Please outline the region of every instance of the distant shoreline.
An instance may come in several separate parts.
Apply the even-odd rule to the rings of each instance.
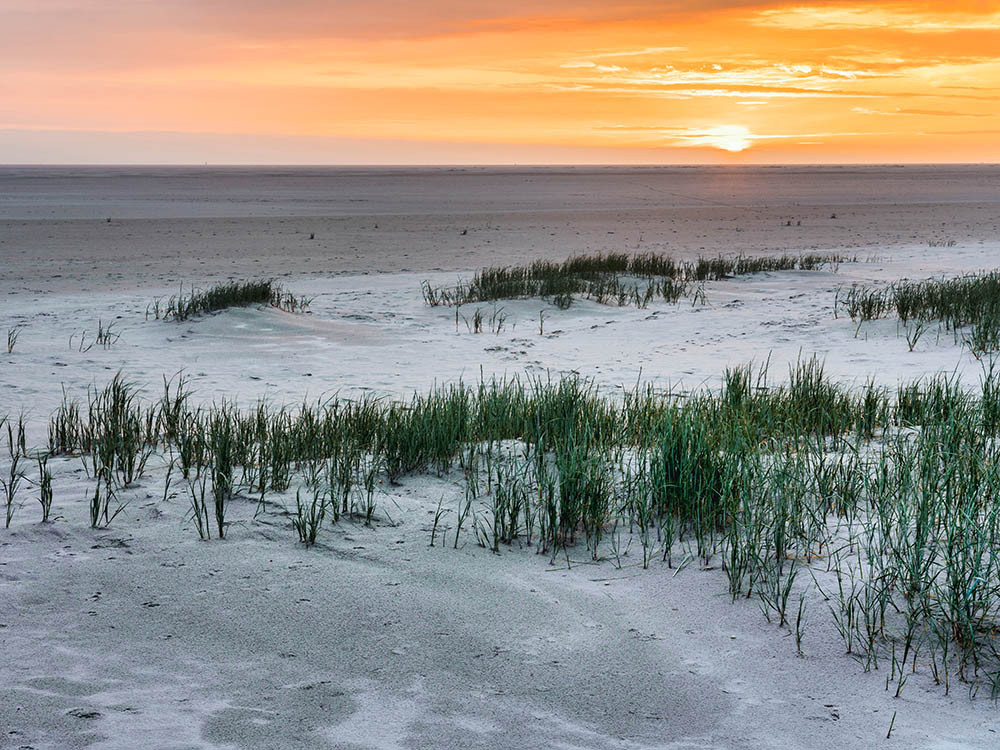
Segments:
[[[867,170],[891,169],[950,168],[985,168],[1000,167],[1000,162],[891,162],[883,163],[849,162],[720,164],[651,163],[643,164],[615,163],[579,163],[479,164],[475,163],[405,164],[337,163],[319,164],[271,163],[109,163],[10,163],[0,163],[0,170],[39,169],[67,170],[110,169],[122,170],[159,169],[259,170],[272,169],[303,170],[369,170],[373,171],[424,170],[539,171],[566,170],[574,171],[635,170],[712,170],[717,171],[744,170],[748,171],[778,169],[837,170],[845,168],[859,168]]]

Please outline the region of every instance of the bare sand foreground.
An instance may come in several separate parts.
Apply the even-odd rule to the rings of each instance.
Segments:
[[[0,415],[26,413],[30,444],[43,448],[48,417],[66,394],[79,397],[120,370],[155,397],[163,378],[185,371],[200,402],[266,397],[279,404],[366,391],[399,398],[438,384],[500,376],[580,373],[612,393],[641,379],[666,387],[715,386],[725,366],[769,359],[777,380],[798,357],[818,353],[837,381],[897,383],[947,371],[972,385],[981,365],[949,337],[925,336],[911,353],[891,320],[856,326],[831,312],[838,287],[1000,266],[1000,168],[917,167],[874,169],[392,171],[0,170],[0,327],[23,326],[13,353],[0,352]],[[1000,714],[990,699],[935,686],[925,669],[914,675],[899,698],[886,691],[884,670],[866,673],[845,651],[822,600],[812,602],[801,658],[786,630],[765,621],[753,600],[732,604],[718,566],[641,570],[635,561],[550,566],[548,558],[515,548],[496,556],[465,536],[461,545],[428,546],[435,508],[461,494],[458,477],[413,477],[380,490],[375,528],[343,521],[305,550],[280,512],[253,521],[253,500],[233,504],[234,524],[226,541],[198,541],[181,485],[163,497],[165,468],[155,459],[110,528],[91,530],[84,497],[90,485],[78,459],[53,459],[55,521],[41,525],[30,486],[0,543],[0,744],[10,748],[493,747],[629,748],[998,747]],[[479,266],[605,250],[699,254],[838,250],[858,259],[823,271],[762,274],[707,284],[705,305],[653,303],[645,310],[579,301],[563,312],[538,299],[500,303],[509,322],[500,334],[473,335],[449,309],[424,306],[420,283],[447,283]],[[144,319],[149,302],[185,284],[275,276],[294,292],[314,298],[308,316],[246,307],[180,324]],[[113,347],[82,350],[78,342],[102,320],[122,334]]]

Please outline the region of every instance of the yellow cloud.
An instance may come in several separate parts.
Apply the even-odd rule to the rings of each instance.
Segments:
[[[1000,11],[981,13],[959,12],[929,12],[900,7],[875,7],[871,4],[866,6],[831,7],[805,6],[765,9],[756,16],[755,23],[797,30],[880,29],[920,33],[946,33],[962,31],[996,31],[1000,26]]]

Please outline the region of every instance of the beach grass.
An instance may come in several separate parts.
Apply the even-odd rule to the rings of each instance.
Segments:
[[[987,271],[951,278],[941,278],[918,281],[902,281],[883,286],[854,285],[849,290],[839,292],[834,305],[837,310],[845,310],[854,322],[861,323],[895,315],[902,323],[912,350],[920,336],[931,322],[938,322],[980,358],[992,352],[1000,351],[1000,271]]]
[[[91,332],[85,329],[78,333],[74,332],[70,337],[69,344],[71,349],[75,348],[78,352],[83,353],[91,351],[96,345],[104,349],[110,349],[121,339],[121,332],[116,329],[114,320],[106,324],[103,319],[99,319],[95,331]]]
[[[147,307],[146,318],[183,321],[195,316],[204,315],[233,307],[242,307],[252,305],[267,305],[290,312],[306,312],[313,299],[296,295],[269,279],[259,280],[231,281],[216,284],[204,290],[192,287],[186,293],[182,285],[177,294],[164,300],[157,298]]]
[[[17,497],[20,486],[27,479],[20,465],[26,455],[25,446],[25,428],[23,415],[15,421],[6,416],[0,419],[0,428],[6,432],[6,444],[7,464],[6,471],[0,472],[0,493],[4,506],[4,516],[5,528],[9,528],[16,510],[20,507]]]
[[[403,402],[375,398],[339,399],[285,408],[262,401],[247,410],[230,403],[194,408],[185,378],[165,380],[161,398],[148,401],[120,375],[80,404],[67,397],[50,424],[50,453],[83,453],[95,486],[90,501],[92,525],[107,526],[124,505],[117,497],[142,474],[152,452],[170,453],[191,488],[190,520],[201,538],[226,537],[231,502],[258,502],[258,515],[283,504],[264,502],[293,491],[294,507],[282,511],[301,543],[311,547],[330,524],[389,522],[385,506],[378,507],[379,489],[420,473],[456,478],[462,488],[448,513],[439,505],[432,534],[456,547],[469,541],[495,552],[528,547],[551,562],[612,559],[617,564],[722,567],[732,599],[755,599],[765,616],[793,636],[801,651],[808,590],[819,590],[848,651],[868,669],[888,667],[888,689],[903,690],[902,664],[927,663],[947,691],[954,679],[996,693],[1000,680],[1000,432],[1000,372],[985,362],[979,389],[965,390],[953,377],[937,376],[888,389],[870,381],[857,388],[834,383],[814,356],[795,362],[781,382],[773,382],[766,366],[748,365],[727,369],[718,390],[662,392],[642,383],[615,397],[578,377],[497,379],[441,386]]]
[[[7,329],[7,353],[9,354],[13,352],[16,345],[22,329],[20,326],[15,326]]]
[[[666,255],[651,253],[639,254],[608,253],[574,256],[561,263],[537,261],[524,266],[490,267],[479,270],[470,281],[463,281],[452,287],[436,287],[425,281],[422,286],[424,301],[431,306],[455,306],[509,299],[540,297],[553,300],[560,308],[567,308],[576,294],[603,304],[633,305],[643,309],[655,298],[674,303],[687,294],[694,283],[768,271],[815,270],[847,261],[848,257],[835,254],[814,254],[767,256],[722,256],[685,261],[678,261]]]

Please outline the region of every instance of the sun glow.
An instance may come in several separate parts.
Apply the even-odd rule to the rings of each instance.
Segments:
[[[690,145],[707,146],[730,152],[741,152],[753,145],[752,135],[749,129],[740,125],[724,125],[708,129],[702,134],[688,139]]]

